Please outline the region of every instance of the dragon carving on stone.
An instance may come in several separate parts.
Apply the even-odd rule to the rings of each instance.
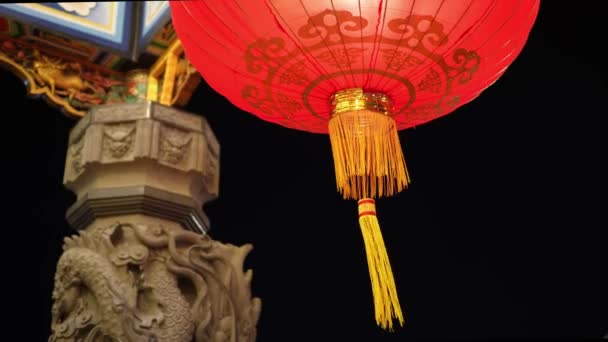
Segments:
[[[148,225],[121,222],[106,227],[92,227],[64,240],[64,251],[58,263],[53,294],[51,333],[49,341],[142,341],[170,341],[253,342],[256,337],[256,326],[261,310],[261,299],[252,297],[250,289],[252,270],[243,271],[244,260],[253,247],[248,244],[240,247],[215,241],[206,235],[160,225]]]

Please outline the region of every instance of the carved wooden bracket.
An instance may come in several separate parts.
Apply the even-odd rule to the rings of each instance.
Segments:
[[[68,116],[80,118],[93,106],[104,104],[137,103],[147,99],[171,106],[185,106],[202,79],[185,57],[180,41],[176,39],[173,43],[149,70],[137,69],[123,73],[109,70],[84,60],[80,60],[34,46],[24,41],[7,38],[0,42],[0,65],[13,72],[24,81],[29,95],[36,97],[41,96],[50,103],[59,107]]]
[[[178,38],[174,43],[168,48],[164,55],[157,60],[148,73],[147,96],[148,100],[157,101],[164,105],[171,106],[176,105],[181,107],[186,105],[195,89],[200,83],[202,79],[196,70],[185,57],[182,45]]]

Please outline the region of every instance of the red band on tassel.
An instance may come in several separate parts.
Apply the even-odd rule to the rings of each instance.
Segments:
[[[375,204],[375,200],[373,199],[361,199],[363,200],[359,200],[358,203],[359,205],[366,204]]]
[[[376,212],[374,211],[364,211],[360,213],[359,212],[359,217],[368,216],[368,215],[371,216],[376,216]]]

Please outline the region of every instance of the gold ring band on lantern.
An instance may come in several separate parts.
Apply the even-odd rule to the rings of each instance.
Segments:
[[[383,93],[378,93],[364,92],[362,88],[349,88],[337,92],[332,95],[330,99],[333,109],[331,113],[333,117],[341,113],[362,110],[367,110],[390,116],[393,116],[393,104],[389,97]]]

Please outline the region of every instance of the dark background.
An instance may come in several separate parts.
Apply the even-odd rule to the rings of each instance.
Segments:
[[[237,109],[202,83],[186,110],[206,116],[221,143],[221,196],[205,208],[212,221],[212,237],[235,245],[250,242],[256,246],[246,265],[254,269],[253,292],[263,300],[263,311],[258,327],[258,341],[313,341],[324,340],[399,341],[415,339],[522,339],[599,338],[608,333],[607,241],[600,234],[608,228],[607,171],[606,99],[608,94],[605,49],[607,29],[601,1],[544,1],[525,50],[501,79],[471,103],[436,121],[399,133],[413,180],[411,189],[393,198],[379,201],[378,210],[407,323],[393,335],[382,331],[375,326],[365,255],[354,202],[342,200],[335,190],[329,137],[290,130],[260,120]],[[65,211],[75,197],[61,185],[68,131],[75,123],[42,101],[27,98],[21,81],[2,69],[3,136],[11,141],[16,172],[6,185],[18,190],[11,201],[27,212],[20,238],[36,235],[34,264],[39,272],[33,281],[38,300],[32,311],[41,315],[33,325],[41,342],[49,335],[51,296],[54,272],[64,237],[74,233],[63,219]]]

